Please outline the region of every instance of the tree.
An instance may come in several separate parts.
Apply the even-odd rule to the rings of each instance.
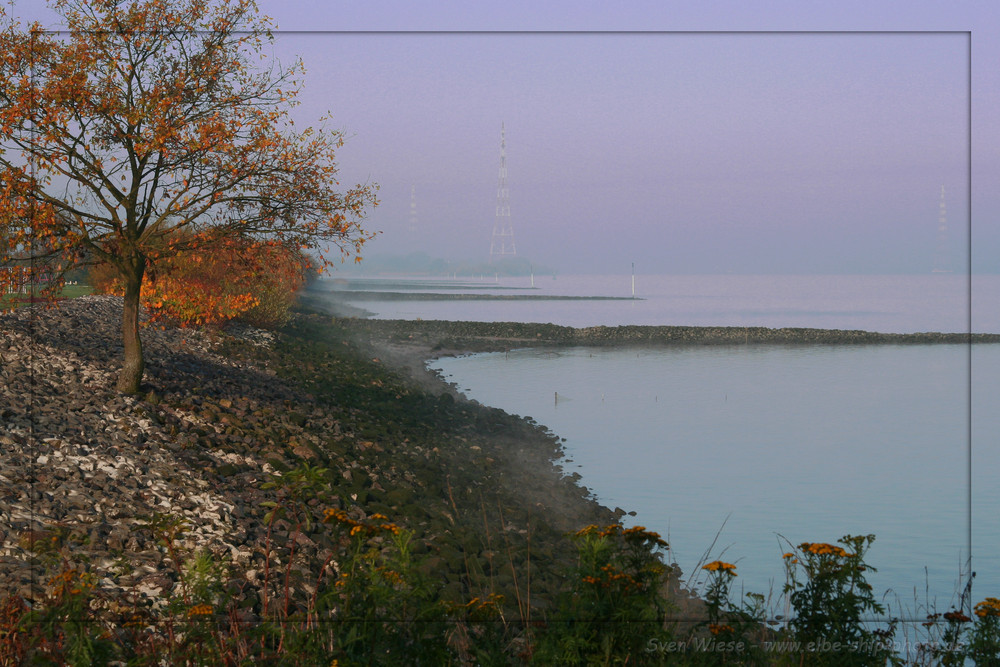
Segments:
[[[271,328],[285,324],[296,293],[306,279],[311,263],[310,259],[298,249],[262,243],[249,243],[237,239],[226,248],[216,246],[205,252],[198,247],[187,253],[160,261],[153,276],[150,271],[145,274],[140,303],[152,322],[163,321],[183,327],[219,323],[235,319],[258,327]],[[89,279],[93,288],[100,292],[122,295],[124,291],[120,277],[111,265],[101,264],[90,269]]]
[[[301,85],[301,60],[286,69],[269,58],[264,48],[273,41],[269,19],[259,16],[253,0],[50,0],[68,28],[63,33],[44,31],[37,24],[24,31],[11,22],[0,36],[0,243],[0,264],[25,253],[62,271],[87,261],[111,264],[123,284],[123,367],[116,387],[125,394],[138,392],[145,367],[139,330],[140,296],[144,276],[171,257],[233,245],[234,240],[312,250],[325,267],[334,258],[358,257],[362,244],[372,236],[360,226],[370,208],[376,206],[376,185],[359,185],[339,192],[335,153],[344,140],[341,132],[309,127],[298,131],[291,116]]]

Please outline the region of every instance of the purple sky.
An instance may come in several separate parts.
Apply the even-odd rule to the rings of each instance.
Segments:
[[[379,182],[381,203],[368,224],[384,233],[367,248],[370,256],[418,251],[450,259],[487,260],[495,214],[501,121],[506,127],[511,217],[519,255],[566,273],[628,272],[632,261],[642,273],[930,272],[935,255],[940,188],[946,186],[953,270],[965,271],[969,223],[969,36],[902,31],[972,31],[972,228],[974,271],[1000,272],[1000,67],[1000,16],[988,2],[909,2],[773,3],[707,2],[691,8],[663,2],[633,2],[623,7],[604,2],[349,2],[258,0],[282,31],[278,34],[275,50],[282,61],[301,54],[308,69],[299,117],[309,123],[327,109],[349,138],[339,157],[343,180]],[[418,232],[410,232],[411,189],[415,189]],[[870,35],[828,31],[891,30]],[[415,30],[455,31],[431,34],[391,32]]]

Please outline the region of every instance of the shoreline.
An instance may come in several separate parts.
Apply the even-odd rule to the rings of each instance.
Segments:
[[[356,525],[386,518],[408,533],[413,576],[427,583],[433,600],[455,605],[500,594],[516,606],[520,623],[553,611],[580,556],[570,536],[589,525],[611,526],[629,512],[604,506],[576,474],[562,470],[563,441],[541,424],[468,399],[426,366],[430,358],[520,347],[575,344],[682,345],[735,344],[748,330],[683,327],[631,327],[580,329],[537,324],[370,320],[311,307],[307,297],[290,324],[275,334],[236,324],[222,331],[145,328],[141,334],[149,356],[141,395],[120,396],[113,387],[121,355],[121,298],[85,295],[48,310],[33,306],[0,315],[3,384],[0,388],[0,474],[10,491],[0,532],[0,593],[42,606],[52,599],[53,574],[70,571],[89,578],[104,600],[127,601],[153,628],[186,592],[182,568],[199,554],[226,569],[226,593],[240,624],[259,623],[277,612],[272,604],[287,592],[286,609],[308,609],[320,579],[332,587],[354,536],[322,521],[329,511]],[[762,330],[754,340],[785,344],[844,339],[860,343],[899,341],[900,336],[811,330]],[[290,502],[289,485],[303,473],[311,479],[307,502],[295,509],[312,517],[312,525],[267,518],[268,507]],[[665,585],[681,623],[701,616],[703,605],[683,583],[692,575],[677,568]],[[950,342],[954,334],[903,335],[910,342]],[[294,586],[283,583],[274,568],[297,573]]]
[[[952,332],[884,333],[862,330],[805,328],[799,327],[772,328],[762,327],[657,325],[637,325],[572,327],[548,323],[427,320],[373,319],[372,313],[349,304],[327,292],[307,292],[300,296],[300,303],[305,309],[334,316],[343,324],[372,341],[383,339],[397,345],[428,347],[433,351],[445,347],[465,353],[508,350],[512,347],[593,346],[762,345],[844,345],[983,344],[1000,343],[1000,334]]]
[[[531,594],[524,601],[539,609],[552,605],[576,554],[566,535],[590,524],[611,524],[624,513],[601,506],[575,476],[558,468],[563,446],[554,434],[530,421],[458,397],[425,367],[424,350],[410,346],[368,345],[344,319],[302,313],[277,335],[237,325],[221,332],[148,327],[141,332],[149,356],[141,395],[121,396],[113,389],[120,358],[121,298],[94,296],[69,300],[50,310],[31,307],[0,315],[4,384],[0,387],[1,475],[12,491],[0,531],[0,597],[13,594],[33,605],[48,599],[46,582],[63,567],[91,577],[109,599],[132,599],[155,615],[184,590],[178,569],[197,553],[208,554],[227,566],[241,620],[261,620],[261,593],[266,583],[271,601],[281,599],[281,581],[266,582],[268,548],[274,562],[291,563],[304,581],[288,592],[293,605],[308,606],[311,580],[343,559],[348,537],[323,524],[324,510],[341,510],[355,522],[383,515],[411,533],[410,552],[442,601],[460,602],[497,593],[513,601],[524,594],[522,578],[530,572]],[[266,507],[289,500],[282,490],[292,472],[305,470],[316,476],[315,499],[303,510],[315,514],[309,529],[281,519],[269,526]],[[172,553],[162,547],[164,521],[184,521]]]

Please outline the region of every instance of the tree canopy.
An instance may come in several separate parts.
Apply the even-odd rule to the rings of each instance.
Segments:
[[[296,128],[290,111],[297,106],[303,71],[301,60],[283,68],[268,52],[273,40],[269,18],[260,16],[253,0],[50,0],[67,28],[56,32],[9,23],[0,36],[0,266],[43,266],[54,275],[85,262],[104,262],[114,268],[124,288],[123,336],[126,355],[117,388],[125,392],[138,392],[144,365],[138,329],[139,299],[145,277],[167,258],[224,247],[259,248],[263,245],[311,251],[324,263],[355,256],[372,235],[361,227],[366,214],[376,203],[376,186],[364,183],[343,190],[337,180],[336,152],[343,143],[343,133],[321,127]],[[17,270],[0,272],[0,288],[18,279]]]

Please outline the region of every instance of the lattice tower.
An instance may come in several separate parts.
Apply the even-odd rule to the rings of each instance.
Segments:
[[[505,145],[505,128],[502,122],[501,133],[500,164],[495,224],[493,229],[490,253],[490,261],[508,256],[517,255],[514,241],[514,235],[510,219],[509,196],[507,181],[507,171]]]
[[[408,226],[408,230],[412,237],[418,233],[418,222],[417,207],[415,195],[415,185],[411,185],[411,193],[410,212]]]
[[[947,216],[945,196],[945,188],[942,184],[941,191],[939,209],[939,216],[937,236],[937,242],[933,268],[933,272],[938,273],[946,273],[951,271],[950,254],[948,245],[949,241],[949,229],[947,220]]]

